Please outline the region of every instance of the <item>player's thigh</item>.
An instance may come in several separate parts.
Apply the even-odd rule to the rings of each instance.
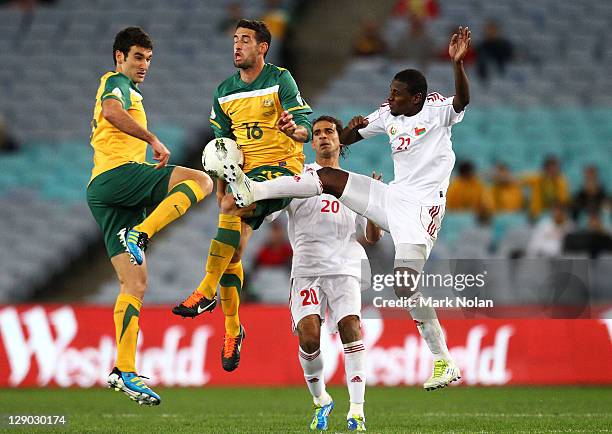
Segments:
[[[212,181],[207,174],[200,170],[193,169],[180,166],[176,166],[172,172],[168,184],[167,192],[169,191],[178,184],[189,180],[194,181],[199,184],[205,193],[208,194],[212,191]]]
[[[124,228],[130,228],[141,222],[145,215],[145,209],[140,207],[129,208],[117,206],[109,206],[96,201],[88,199],[88,204],[93,216],[101,230],[109,259],[110,258],[125,252],[125,248],[122,244],[118,235],[119,231]]]
[[[361,319],[361,283],[359,279],[353,276],[343,275],[336,275],[334,276],[321,276],[321,283],[322,290],[327,302],[328,317],[330,322],[329,327],[330,331],[335,332],[339,323],[342,319],[350,316],[354,316]]]
[[[444,213],[444,205],[425,206],[408,202],[399,197],[394,197],[393,191],[390,195],[388,216],[389,222],[390,232],[396,247],[396,258],[403,259],[403,256],[397,257],[398,246],[403,245],[418,245],[425,246],[425,260],[428,258],[435,243],[441,224]],[[417,254],[416,258],[420,259],[421,255]],[[413,259],[409,257],[405,259]]]
[[[90,182],[87,191],[88,202],[90,201],[106,205],[125,207],[151,207],[156,205],[167,196],[169,181],[175,166],[167,166],[156,170],[152,164],[132,162],[122,165],[99,175]]]
[[[250,217],[244,217],[243,220],[256,231],[265,220],[266,217],[287,207],[292,199],[290,198],[281,198],[279,199],[270,199],[256,202],[255,206]],[[295,176],[290,170],[283,167],[273,166],[262,166],[253,169],[246,173],[247,177],[256,182],[262,182],[282,176]]]
[[[385,231],[389,231],[387,215],[387,198],[388,186],[382,182],[360,174],[349,172],[348,180],[343,193],[339,200],[345,205],[357,213],[364,216],[375,223]]]
[[[326,300],[320,289],[318,277],[296,277],[291,280],[291,285],[289,303],[291,313],[292,325],[292,331],[296,333],[298,324],[302,319],[311,315],[317,315],[323,321],[325,317]]]
[[[147,274],[146,261],[140,266],[135,266],[131,263],[129,255],[126,253],[121,253],[111,258],[111,262],[119,280],[120,284],[120,293],[132,295],[141,299],[142,300],[146,291],[147,285]]]

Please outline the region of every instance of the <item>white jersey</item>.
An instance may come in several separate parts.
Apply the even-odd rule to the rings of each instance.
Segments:
[[[376,111],[367,116],[369,124],[358,132],[365,139],[381,134],[387,134],[391,146],[395,179],[391,183],[402,192],[402,196],[405,200],[423,205],[444,205],[451,174],[455,161],[455,155],[452,149],[451,136],[451,126],[463,119],[464,111],[456,113],[452,105],[453,97],[446,98],[435,92],[428,95],[421,111],[415,115],[410,117],[402,115],[392,116],[388,104],[384,104]]]
[[[288,235],[293,251],[293,256],[291,278],[302,277],[332,275],[348,275],[362,279],[362,266],[369,268],[365,251],[357,239],[361,234],[365,234],[367,220],[344,205],[334,196],[325,194],[304,199],[293,199],[286,209],[288,214]],[[317,170],[322,167],[315,163],[306,166],[304,170]]]

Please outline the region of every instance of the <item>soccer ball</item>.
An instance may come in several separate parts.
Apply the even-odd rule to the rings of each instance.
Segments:
[[[211,140],[205,147],[202,154],[202,162],[204,171],[212,177],[221,177],[224,169],[222,164],[230,162],[238,163],[238,165],[242,165],[244,159],[242,151],[236,142],[232,139],[223,137]]]

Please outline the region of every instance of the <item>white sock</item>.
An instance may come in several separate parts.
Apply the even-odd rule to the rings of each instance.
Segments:
[[[321,399],[325,400],[329,396],[325,390],[325,384],[323,374],[323,360],[320,354],[320,349],[311,354],[306,353],[299,347],[299,360],[304,372],[304,376],[306,381],[307,386],[316,403],[318,404],[317,400]]]
[[[363,406],[365,394],[366,379],[365,370],[365,348],[362,339],[354,342],[348,343],[343,345],[344,349],[344,356],[346,379],[351,406],[351,414],[356,414],[363,415]],[[357,413],[353,413],[353,404],[362,410]]]
[[[258,201],[268,199],[284,198],[288,197],[297,198],[306,198],[322,194],[322,186],[316,171],[308,171],[300,175],[296,175],[292,177],[288,176],[281,176],[265,182],[256,182],[250,183],[253,190],[254,201]]]
[[[364,416],[363,403],[359,404],[354,403],[350,403],[349,413],[347,415],[347,419],[353,416],[354,415]]]
[[[415,307],[408,310],[414,320],[421,335],[427,344],[433,356],[434,361],[441,360],[452,361],[445,339],[443,331],[437,317],[435,310],[432,306],[425,306],[421,303],[417,302]],[[414,299],[422,298],[421,292],[418,292],[409,298]]]

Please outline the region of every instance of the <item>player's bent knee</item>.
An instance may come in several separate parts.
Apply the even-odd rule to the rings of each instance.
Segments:
[[[297,326],[298,337],[300,346],[304,352],[311,354],[318,350],[320,346],[320,329],[321,321],[319,315],[308,315],[300,320]]]
[[[334,195],[335,197],[339,197],[343,194],[348,178],[348,173],[341,170],[329,167],[324,167],[316,171],[323,187],[323,193]]]
[[[401,298],[405,297],[409,297],[413,295],[417,288],[417,280],[420,272],[411,268],[403,267],[395,267],[394,270],[394,276],[396,276],[394,287],[394,291],[397,297]]]
[[[143,278],[138,278],[126,279],[125,281],[121,281],[121,292],[132,295],[142,300],[143,299],[147,289],[147,279],[145,275]]]
[[[341,339],[343,343],[348,343],[357,341],[362,339],[360,324],[360,320],[358,316],[354,315],[350,315],[341,319],[338,323],[338,330],[340,334]]]
[[[197,173],[195,181],[198,183],[202,190],[205,196],[208,196],[213,190],[214,183],[213,182],[209,175],[199,170],[195,172]]]
[[[234,215],[238,212],[239,208],[236,206],[234,197],[230,194],[226,194],[222,199],[221,201],[220,208],[222,214],[233,215]]]

